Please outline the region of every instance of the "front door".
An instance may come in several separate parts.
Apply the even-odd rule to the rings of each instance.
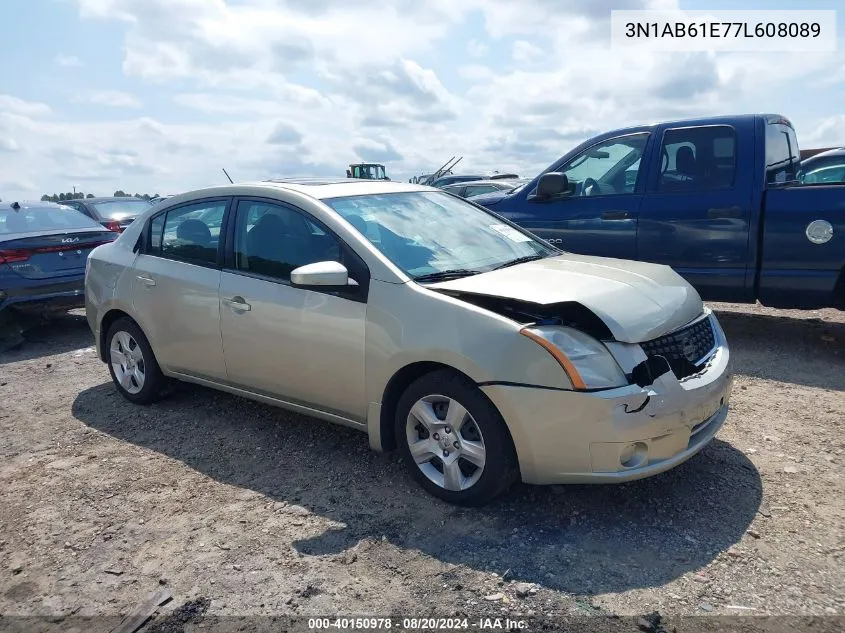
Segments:
[[[366,417],[364,362],[366,303],[364,297],[292,287],[289,272],[300,266],[321,261],[341,261],[355,278],[349,259],[353,255],[327,228],[300,210],[280,203],[254,199],[242,199],[237,203],[233,232],[233,247],[227,258],[220,285],[220,309],[224,352],[230,382],[241,388],[362,420]]]
[[[705,300],[742,301],[749,296],[750,288],[745,284],[749,250],[749,224],[751,215],[754,151],[752,122],[748,123],[668,128],[662,134],[655,159],[651,163],[646,196],[641,207],[638,234],[638,259],[671,266],[694,286]],[[749,139],[748,143],[738,143],[737,138]]]
[[[546,201],[526,199],[515,211],[504,213],[509,219],[563,250],[581,254],[630,259],[636,258],[637,224],[642,195],[637,188],[640,173],[641,161],[648,139],[648,133],[638,133],[604,140],[586,149],[556,171],[564,173],[568,177],[571,194]]]
[[[222,351],[218,292],[221,278],[218,249],[221,222],[229,199],[215,199],[174,207],[151,218],[142,250],[137,257],[132,271],[133,307],[140,324],[148,337],[159,364],[170,370],[218,381],[226,379],[226,370]]]

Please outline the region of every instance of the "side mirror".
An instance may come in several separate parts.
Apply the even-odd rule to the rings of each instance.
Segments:
[[[534,197],[537,200],[549,200],[569,194],[569,185],[567,176],[559,172],[549,172],[540,176]]]
[[[292,285],[297,287],[329,290],[334,289],[348,289],[350,282],[346,267],[337,261],[324,261],[301,266],[293,270],[290,276]]]

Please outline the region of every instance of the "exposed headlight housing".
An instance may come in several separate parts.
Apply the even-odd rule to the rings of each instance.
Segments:
[[[540,345],[554,357],[562,367],[570,379],[574,388],[578,390],[613,388],[627,385],[628,381],[622,369],[609,351],[601,342],[590,336],[573,328],[558,326],[529,326],[522,329],[520,333],[530,338]]]

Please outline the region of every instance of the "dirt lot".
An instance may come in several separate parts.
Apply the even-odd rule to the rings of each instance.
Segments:
[[[189,603],[183,621],[197,614],[536,614],[756,614],[828,615],[845,613],[845,312],[780,312],[754,306],[715,305],[732,346],[738,374],[728,423],[707,450],[681,467],[649,480],[613,487],[518,487],[496,504],[479,510],[455,509],[419,492],[396,457],[370,453],[364,434],[197,387],[184,386],[168,399],[150,408],[131,406],[114,392],[106,367],[95,358],[91,335],[82,315],[73,315],[31,332],[25,345],[0,357],[0,608],[1,614],[86,615],[125,613],[156,588],[168,587],[174,599],[158,611],[163,615]]]

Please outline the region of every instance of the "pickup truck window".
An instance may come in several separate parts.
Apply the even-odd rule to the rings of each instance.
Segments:
[[[791,125],[780,123],[766,123],[765,140],[766,170],[766,184],[780,184],[797,180],[800,163],[800,153],[796,135]]]
[[[640,170],[640,158],[644,151],[648,137],[648,133],[639,133],[606,140],[590,147],[582,152],[558,170],[567,176],[574,196],[620,195],[633,193]]]
[[[732,187],[735,179],[736,165],[735,149],[736,145],[735,131],[731,126],[720,125],[716,126],[689,127],[666,130],[663,136],[661,150],[660,177],[658,183],[658,192],[683,192],[725,189]]]

